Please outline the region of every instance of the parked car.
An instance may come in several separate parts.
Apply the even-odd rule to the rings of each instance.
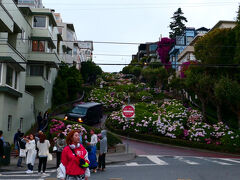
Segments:
[[[71,111],[66,114],[64,120],[68,120],[77,122],[87,124],[92,124],[99,123],[102,117],[103,111],[103,107],[101,103],[89,102],[88,103],[80,104],[75,106]]]

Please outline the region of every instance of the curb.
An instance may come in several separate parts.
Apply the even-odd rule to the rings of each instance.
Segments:
[[[123,139],[127,140],[131,140],[140,142],[150,144],[159,145],[168,147],[172,147],[184,149],[189,150],[197,150],[203,152],[212,153],[216,153],[222,155],[228,155],[233,156],[240,157],[240,155],[238,154],[225,153],[221,152],[208,150],[196,148],[190,147],[181,146],[173,145],[169,144],[159,143],[148,141],[136,139],[129,137],[123,136],[115,133],[111,131],[111,133],[117,136],[118,136]]]

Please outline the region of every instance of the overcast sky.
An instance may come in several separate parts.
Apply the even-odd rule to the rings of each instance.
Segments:
[[[90,0],[86,1],[80,0],[69,0],[65,1],[61,0],[43,0],[43,4],[47,8],[55,9],[56,12],[60,13],[64,22],[73,23],[77,34],[78,40],[88,40],[106,42],[132,42],[137,43],[154,42],[159,40],[160,34],[163,37],[168,37],[170,29],[169,30],[170,19],[179,6],[181,7],[187,20],[186,26],[198,28],[202,27],[211,28],[220,20],[236,20],[236,13],[238,9],[239,0],[154,0]],[[129,63],[131,60],[131,55],[137,53],[137,45],[124,45],[102,44],[94,44],[93,61],[96,63]],[[123,66],[100,66],[106,72],[117,72],[122,70]],[[96,55],[99,54],[121,55],[119,56]]]

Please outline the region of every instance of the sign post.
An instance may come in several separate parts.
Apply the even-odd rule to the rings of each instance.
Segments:
[[[130,100],[128,97],[128,105],[123,106],[122,108],[122,112],[123,118],[124,116],[127,120],[128,124],[128,126],[130,125],[129,120],[130,122],[130,119],[135,117],[135,107],[134,105],[130,105]],[[129,152],[128,137],[128,133],[127,136],[127,152]]]

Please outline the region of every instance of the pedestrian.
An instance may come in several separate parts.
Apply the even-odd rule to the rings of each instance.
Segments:
[[[2,139],[3,131],[0,130],[0,164],[1,166],[1,162],[4,158],[5,159],[4,145],[4,141]]]
[[[42,112],[39,112],[38,116],[37,117],[38,129],[39,130],[37,131],[42,130],[42,122],[43,124]]]
[[[104,171],[105,169],[105,159],[107,151],[107,132],[106,130],[102,130],[101,133],[101,139],[99,140],[100,142],[100,149],[98,161],[98,170],[100,170]]]
[[[21,135],[21,130],[19,129],[18,129],[16,134],[15,132],[14,139],[14,147],[16,151],[16,155],[17,154],[19,153],[19,149],[18,142],[20,133]]]
[[[48,111],[47,110],[44,114],[43,119],[46,120],[48,119],[49,115]]]
[[[22,160],[25,156],[26,158],[26,141],[24,139],[24,133],[20,133],[19,138],[17,144],[18,142],[19,152],[19,156],[17,164],[17,167],[24,167],[20,164],[22,164]]]
[[[91,171],[92,169],[95,174],[97,171],[98,170],[96,170],[98,166],[96,154],[96,148],[95,148],[92,146],[87,146],[87,148],[86,148],[88,152],[88,158],[90,162],[89,168]]]
[[[57,149],[56,152],[56,156],[57,156],[56,160],[56,164],[57,168],[59,167],[61,160],[61,158],[62,152],[64,148],[67,144],[66,143],[65,137],[63,133],[61,133],[56,141],[55,145]]]
[[[3,142],[3,146],[5,146],[5,141],[3,135],[3,131],[0,130],[0,138]]]
[[[89,149],[91,161],[90,159],[90,170],[92,169],[95,174],[97,172],[96,168],[97,170],[97,166],[96,163],[97,165],[96,149],[96,145],[98,141],[98,138],[96,134],[95,133],[94,129],[92,129],[90,130],[91,138],[91,142],[87,142],[87,145],[90,146]]]
[[[66,179],[67,180],[84,180],[85,178],[85,173],[87,169],[89,166],[88,154],[85,148],[80,143],[79,132],[75,130],[72,130],[68,135],[66,139],[67,146],[64,148],[62,154],[61,159],[61,163],[57,171],[57,177],[61,179],[62,180]]]
[[[39,137],[39,141],[37,143],[37,147],[39,151],[38,154],[39,158],[38,173],[39,174],[41,173],[41,169],[43,165],[43,173],[41,174],[45,175],[45,172],[47,163],[47,159],[49,154],[49,150],[50,144],[48,140],[46,140],[46,136],[45,134],[41,134]]]
[[[30,134],[28,138],[25,138],[26,144],[27,155],[26,162],[28,170],[25,172],[28,174],[33,173],[33,169],[34,165],[37,152],[36,150],[36,146],[35,139],[33,135],[34,134]]]

